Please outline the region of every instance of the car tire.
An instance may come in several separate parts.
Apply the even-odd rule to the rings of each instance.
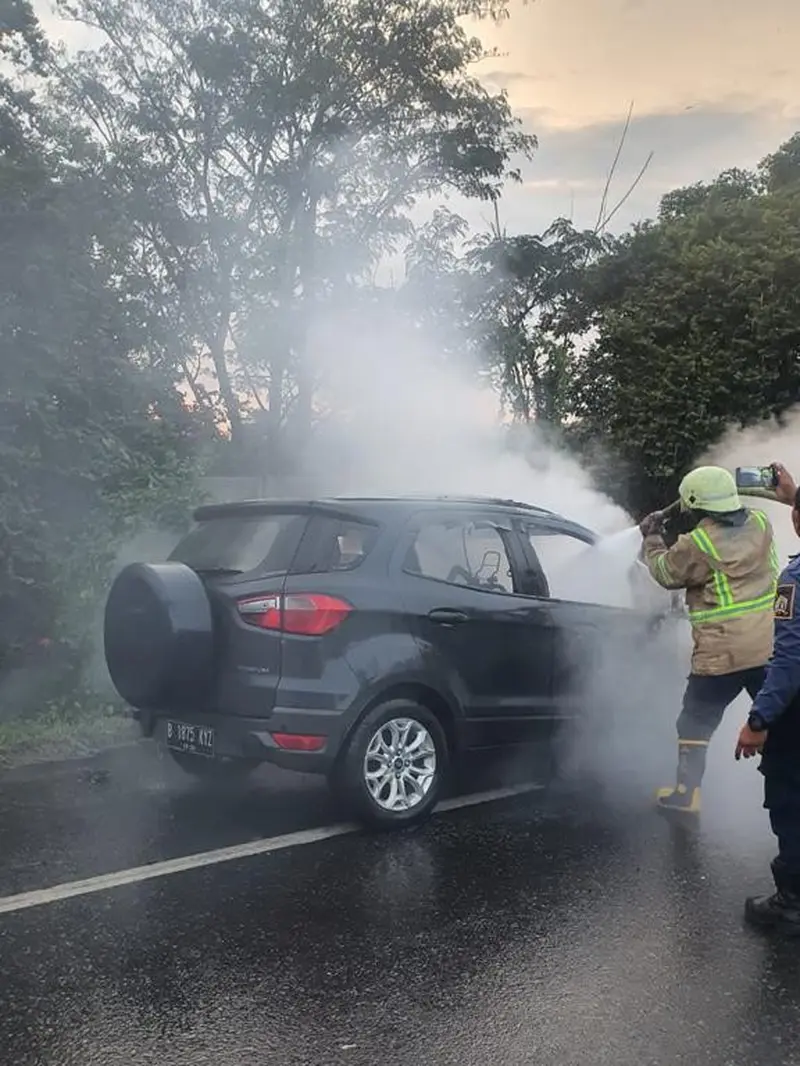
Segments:
[[[215,663],[215,637],[212,607],[206,589],[197,573],[181,563],[169,562],[157,564],[134,563],[124,568],[115,578],[106,602],[104,621],[104,645],[106,664],[115,689],[130,706],[140,709],[203,707],[213,686]]]
[[[221,759],[204,757],[166,749],[173,762],[185,773],[198,781],[217,786],[233,786],[244,783],[261,762],[257,760],[240,758]]]
[[[332,777],[333,787],[359,821],[377,829],[394,830],[421,823],[429,817],[441,796],[448,774],[450,758],[447,736],[437,716],[426,707],[408,700],[393,700],[371,708],[358,723],[349,739]],[[392,749],[398,753],[392,758],[404,760],[405,766],[390,766]],[[404,798],[412,798],[411,806],[402,806]],[[391,749],[392,737],[400,743]],[[386,773],[376,777],[383,768]],[[392,785],[392,773],[397,783]],[[392,807],[393,797],[398,806]]]

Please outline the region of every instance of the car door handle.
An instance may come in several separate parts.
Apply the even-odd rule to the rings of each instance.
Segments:
[[[469,616],[464,612],[456,609],[444,608],[431,610],[428,615],[429,620],[439,625],[446,626],[454,626],[462,624],[469,620]]]

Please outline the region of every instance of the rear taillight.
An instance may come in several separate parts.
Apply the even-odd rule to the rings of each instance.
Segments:
[[[238,611],[243,621],[258,628],[298,635],[319,636],[330,632],[340,625],[353,609],[351,605],[340,599],[322,594],[299,593],[286,595],[274,595],[247,598],[238,602]]]
[[[277,733],[273,733],[272,736],[277,746],[283,750],[294,751],[314,752],[321,751],[325,746],[327,738],[324,736],[312,735]]]

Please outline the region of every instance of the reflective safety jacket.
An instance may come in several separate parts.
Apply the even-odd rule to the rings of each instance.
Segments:
[[[740,512],[732,522],[704,517],[692,532],[679,536],[673,547],[667,548],[661,536],[656,534],[644,538],[644,556],[652,577],[665,589],[686,589],[686,604],[693,634],[692,674],[721,675],[766,664],[772,652],[773,636],[773,609],[779,564],[771,523],[764,512],[753,510]]]

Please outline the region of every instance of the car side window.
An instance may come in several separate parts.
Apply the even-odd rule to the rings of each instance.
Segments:
[[[318,572],[352,571],[358,568],[366,558],[377,540],[378,531],[376,527],[361,522],[322,518],[320,522],[319,537],[309,569]]]
[[[489,522],[455,519],[451,521],[442,520],[424,524],[414,535],[403,564],[404,571],[414,575],[459,586],[490,591],[515,593],[513,571],[504,539],[500,531]]]
[[[525,526],[524,534],[533,550],[546,577],[551,598],[584,602],[591,599],[586,586],[592,575],[587,569],[587,564],[590,560],[591,545],[572,535],[535,526]]]

